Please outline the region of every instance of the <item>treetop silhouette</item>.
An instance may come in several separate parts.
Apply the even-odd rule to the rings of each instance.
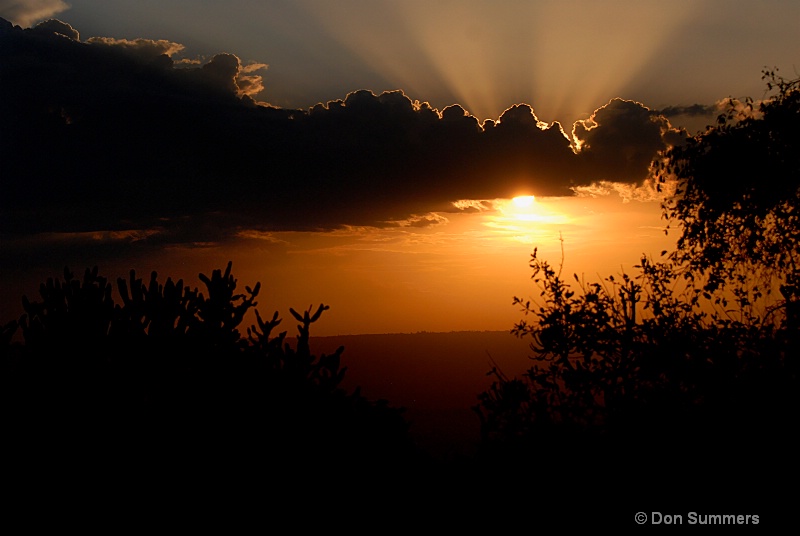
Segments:
[[[782,290],[786,299],[795,300],[798,294],[798,263],[800,259],[800,134],[800,78],[786,80],[775,70],[764,70],[762,78],[767,80],[767,91],[775,93],[762,101],[728,99],[716,125],[689,139],[686,144],[670,148],[656,166],[656,173],[661,183],[677,179],[677,193],[664,203],[664,217],[679,225],[680,235],[672,258],[686,264],[689,269],[709,276],[708,287],[714,288],[732,277],[737,266],[746,265],[769,276],[777,276],[784,286]]]

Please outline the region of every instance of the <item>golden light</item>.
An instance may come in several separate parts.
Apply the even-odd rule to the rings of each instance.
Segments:
[[[518,196],[513,198],[512,202],[517,208],[524,209],[530,208],[534,205],[535,197],[531,195],[528,196]]]
[[[556,215],[545,210],[539,204],[535,203],[535,197],[531,195],[513,197],[510,201],[499,202],[499,208],[503,218],[513,221],[520,222],[555,223],[564,221],[562,217],[555,217],[560,215]]]
[[[497,199],[490,202],[495,209],[491,213],[487,213],[484,218],[484,225],[492,230],[495,238],[530,244],[540,241],[550,236],[557,236],[559,230],[573,221],[565,213],[557,209],[555,204],[546,198],[542,201],[537,201],[534,195],[524,195],[508,199]]]
[[[419,331],[504,330],[519,319],[517,309],[509,306],[510,297],[528,292],[530,254],[536,247],[541,258],[556,267],[564,257],[564,274],[585,274],[588,280],[627,271],[641,259],[642,252],[657,257],[661,250],[673,248],[675,234],[664,235],[659,202],[625,201],[618,195],[557,197],[518,195],[518,199],[462,199],[454,202],[454,208],[443,213],[448,222],[426,226],[349,227],[327,232],[243,232],[230,255],[241,282],[264,281],[266,310],[288,311],[288,307],[321,302],[331,305],[333,312],[315,327],[317,336],[353,333],[411,333]],[[214,265],[220,250],[212,248],[182,248],[167,252],[182,266],[194,266],[185,277]]]

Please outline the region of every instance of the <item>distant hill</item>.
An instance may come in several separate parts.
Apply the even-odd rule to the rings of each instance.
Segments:
[[[386,399],[393,405],[407,408],[406,416],[412,423],[411,432],[420,444],[438,455],[451,456],[469,453],[478,439],[479,421],[471,409],[477,402],[477,395],[488,388],[494,378],[486,374],[496,365],[509,377],[522,375],[530,365],[528,340],[520,339],[505,331],[464,332],[362,335],[311,337],[311,348],[313,353],[330,353],[340,346],[345,347],[341,362],[348,367],[343,386],[348,389],[360,386],[363,395],[371,399]]]

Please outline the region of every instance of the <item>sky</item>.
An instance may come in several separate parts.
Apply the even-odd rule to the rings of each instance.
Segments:
[[[521,314],[511,305],[513,296],[533,293],[528,262],[534,247],[552,263],[592,280],[632,269],[642,254],[657,255],[674,244],[675,232],[667,235],[649,165],[658,152],[713,123],[723,98],[766,97],[762,69],[777,67],[790,79],[798,76],[800,3],[788,1],[596,2],[574,1],[311,1],[0,1],[0,162],[3,167],[0,206],[0,320],[20,314],[20,295],[32,297],[43,278],[96,265],[112,280],[134,268],[141,277],[153,270],[198,286],[197,273],[224,267],[229,259],[242,285],[262,281],[261,311],[303,309],[322,301],[331,306],[316,334],[509,329]]]

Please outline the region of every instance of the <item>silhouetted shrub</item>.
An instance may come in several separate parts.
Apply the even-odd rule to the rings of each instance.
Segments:
[[[502,486],[518,481],[537,482],[540,493],[585,493],[585,485],[618,483],[618,493],[588,501],[594,508],[605,504],[617,509],[646,501],[654,506],[679,503],[682,508],[695,504],[745,507],[764,506],[781,499],[774,482],[779,474],[791,479],[800,473],[797,455],[800,414],[800,382],[798,376],[798,349],[780,308],[768,307],[759,314],[724,305],[722,293],[712,294],[676,275],[670,263],[656,263],[644,258],[635,277],[608,278],[602,283],[569,285],[535,253],[531,264],[541,295],[534,301],[515,300],[534,321],[516,324],[514,333],[531,339],[532,365],[522,377],[508,378],[499,370],[492,371],[496,379],[474,407],[481,421],[481,442],[478,460],[483,466],[508,468]]]
[[[265,322],[255,309],[260,283],[239,293],[229,263],[225,271],[215,270],[210,277],[200,274],[205,290],[191,289],[180,280],[159,283],[155,271],[146,285],[132,270],[128,280],[118,279],[119,304],[114,301],[111,284],[95,270],[86,270],[81,280],[65,269],[63,280],[50,279],[40,286],[40,302],[23,298],[24,312],[19,322],[25,344],[10,343],[16,323],[9,323],[3,330],[4,365],[3,386],[7,437],[20,459],[38,468],[113,471],[177,474],[183,479],[281,471],[300,476],[303,472],[342,475],[360,468],[401,466],[411,460],[413,452],[402,410],[340,388],[346,369],[341,366],[342,347],[330,355],[313,356],[309,349],[310,327],[328,307],[321,304],[315,312],[291,313],[299,323],[295,344],[286,340],[286,332],[272,334],[281,321],[276,313]],[[255,311],[257,323],[243,334],[238,331],[248,311]]]

